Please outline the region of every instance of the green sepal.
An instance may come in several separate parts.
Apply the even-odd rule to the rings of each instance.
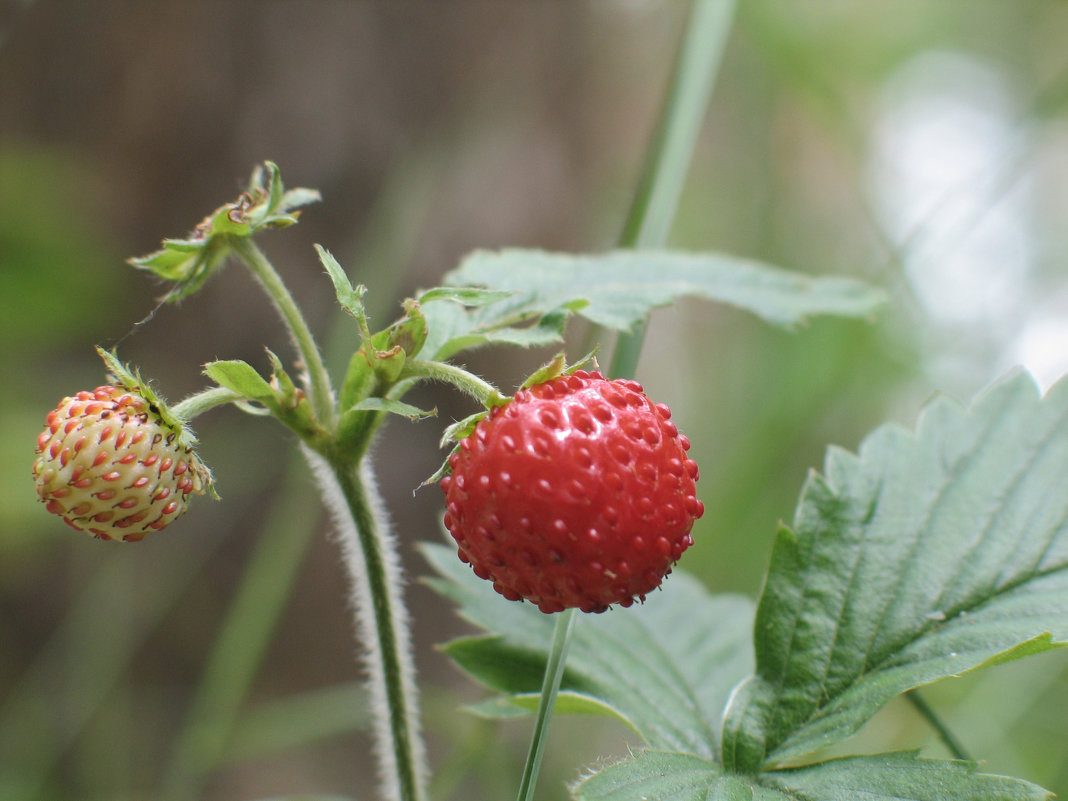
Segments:
[[[459,449],[459,442],[471,434],[479,422],[488,414],[488,410],[483,410],[457,421],[445,428],[440,441],[440,447],[445,447],[451,443],[454,444],[445,459],[436,471],[419,485],[424,486],[436,483],[449,472],[449,458]]]
[[[361,348],[351,356],[340,394],[339,406],[343,409],[349,409],[371,395],[375,387],[375,373],[365,350]]]
[[[162,279],[173,283],[175,287],[164,297],[167,302],[174,302],[197,291],[215,271],[222,266],[230,252],[232,239],[251,237],[262,229],[285,227],[296,222],[299,216],[297,208],[320,199],[317,191],[303,188],[285,191],[277,165],[267,162],[254,171],[249,187],[237,200],[220,206],[199,223],[189,237],[182,239],[172,238],[163,240],[161,249],[145,256],[128,259],[128,263],[137,268],[149,270]]]
[[[572,364],[567,364],[565,353],[557,353],[552,359],[529,376],[522,384],[520,389],[527,389],[533,386],[550,381],[562,375],[570,375],[583,368],[592,362],[592,367],[596,369],[595,357],[600,347],[597,346],[580,359]]]
[[[366,289],[363,285],[353,285],[344,270],[333,255],[320,245],[315,245],[315,250],[322,265],[333,283],[338,301],[342,308],[360,324],[361,338],[366,339],[369,333],[363,299]]]
[[[371,334],[363,301],[367,289],[361,285],[353,285],[344,270],[330,252],[316,244],[316,251],[334,286],[340,306],[357,321],[362,347],[351,359],[341,394],[341,408],[348,408],[373,394],[384,394],[400,377],[407,358],[419,352],[427,338],[427,325],[417,301],[405,300],[405,316],[388,328],[375,334]]]
[[[428,332],[427,321],[421,310],[419,302],[413,299],[406,299],[403,304],[405,312],[404,316],[390,327],[388,343],[390,348],[399,347],[403,350],[407,358],[416,357],[427,340]]]
[[[279,358],[268,348],[267,352],[272,364],[272,375],[270,381],[266,380],[249,364],[240,360],[221,360],[204,365],[204,373],[218,384],[242,396],[246,401],[259,404],[286,426],[306,439],[323,439],[325,433],[315,416],[305,392],[296,385],[285,370]],[[252,413],[259,413],[256,407],[237,404],[241,408]]]
[[[278,400],[275,392],[270,385],[251,365],[241,360],[220,360],[204,365],[203,372],[219,385],[238,393],[246,399],[263,404],[275,412],[279,411]]]
[[[165,424],[177,432],[178,442],[187,447],[195,445],[197,439],[186,421],[172,410],[169,406],[141,376],[139,371],[124,364],[119,360],[114,350],[106,350],[97,346],[96,351],[104,362],[109,372],[109,377],[116,383],[144,398],[157,413]]]
[[[445,429],[441,437],[440,446],[444,447],[450,443],[457,443],[471,434],[477,425],[489,412],[485,410],[482,410],[458,421],[452,424]]]
[[[375,373],[381,388],[385,390],[392,386],[399,378],[403,370],[407,357],[402,347],[395,346],[385,350],[379,350],[374,353],[373,362]],[[388,331],[384,332],[388,336]]]
[[[450,451],[449,455],[432,475],[429,476],[420,483],[419,487],[427,486],[438,483],[449,471],[449,457],[458,450],[458,445]]]
[[[197,442],[197,438],[185,418],[174,411],[152,387],[149,383],[142,379],[139,371],[131,368],[120,361],[114,350],[105,350],[97,345],[96,350],[109,371],[109,378],[129,391],[137,394],[147,401],[151,409],[157,413],[164,424],[176,433],[176,440],[181,447],[193,449]],[[197,473],[206,491],[215,499],[219,499],[211,469],[198,457],[195,461]]]
[[[311,404],[304,390],[296,386],[284,368],[280,359],[267,348],[267,353],[272,365],[272,376],[269,384],[274,391],[279,405],[279,417],[286,425],[306,439],[310,438],[323,439],[326,434],[316,417]]]
[[[164,239],[162,249],[142,257],[128,259],[128,263],[136,268],[149,270],[162,279],[174,283],[173,289],[165,295],[166,302],[174,302],[196,292],[221,265],[229,254],[229,246],[222,240],[201,241]]]
[[[437,415],[437,409],[425,410],[401,401],[387,398],[372,397],[363,400],[352,409],[356,411],[370,411],[385,412],[406,417],[412,420],[416,420]]]

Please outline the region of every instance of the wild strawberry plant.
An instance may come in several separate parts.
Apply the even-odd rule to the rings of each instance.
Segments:
[[[758,799],[762,801],[1042,799],[1049,793],[1023,779],[991,775],[969,759],[933,759],[911,751],[826,757],[893,698],[947,677],[1056,648],[1068,639],[1068,381],[1041,395],[1026,373],[1011,373],[965,406],[940,397],[926,406],[914,431],[891,425],[873,431],[854,454],[833,448],[804,486],[793,520],[778,531],[760,599],[718,594],[675,564],[690,543],[692,522],[701,515],[699,472],[668,410],[631,376],[649,311],[687,296],[727,303],[788,328],[815,314],[868,317],[885,301],[881,292],[851,279],[808,276],[719,254],[675,252],[661,248],[714,69],[728,3],[698,3],[654,157],[617,251],[582,255],[516,249],[473,252],[435,288],[415,293],[393,324],[374,331],[359,286],[325,248],[316,250],[341,307],[351,316],[361,343],[342,376],[330,376],[306,319],[255,239],[262,230],[290,226],[317,192],[286,189],[273,163],[257,170],[246,194],[214,211],[187,237],[132,263],[171,283],[168,301],[199,291],[232,258],[248,266],[274,304],[296,347],[299,369],[268,351],[269,376],[242,360],[214,361],[203,370],[215,385],[171,407],[114,353],[102,352],[112,382],[65,398],[46,419],[33,468],[39,494],[49,510],[101,539],[159,538],[211,479],[195,452],[189,420],[222,404],[277,420],[295,435],[333,516],[349,577],[375,719],[374,731],[383,797],[416,801],[427,797],[428,766],[419,726],[418,694],[400,562],[366,454],[387,418],[431,416],[404,399],[420,381],[446,382],[474,399],[475,414],[448,427],[442,442],[453,450],[436,479],[445,491],[443,523],[454,541],[430,532],[422,549],[436,575],[428,581],[480,632],[442,646],[456,664],[495,693],[477,711],[503,717],[538,710],[526,770],[517,780],[520,800],[532,798],[552,710],[605,715],[624,721],[645,746],[590,770],[569,789],[577,800]],[[569,365],[563,352],[515,392],[499,390],[457,364],[456,357],[474,347],[566,344],[567,321],[584,317],[605,340],[618,331],[607,379],[586,356]]]

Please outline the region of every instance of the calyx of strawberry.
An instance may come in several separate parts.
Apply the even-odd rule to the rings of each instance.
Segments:
[[[285,190],[277,165],[269,161],[254,170],[249,186],[236,200],[219,207],[201,221],[187,238],[168,238],[163,240],[161,249],[145,256],[128,259],[132,266],[149,271],[175,285],[165,298],[169,302],[176,301],[197,291],[217,269],[221,267],[230,253],[233,241],[237,239],[248,239],[262,229],[287,227],[299,221],[300,207],[321,200],[318,191],[304,188]]]

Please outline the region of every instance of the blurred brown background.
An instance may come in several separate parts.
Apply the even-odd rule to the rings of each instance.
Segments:
[[[183,237],[209,211],[238,194],[254,164],[273,159],[289,186],[317,187],[324,197],[290,230],[266,235],[262,242],[341,369],[358,338],[340,315],[311,245],[321,242],[369,289],[372,315],[384,326],[415,287],[433,285],[472,248],[516,245],[578,251],[611,248],[622,223],[688,8],[667,0],[140,3],[8,2],[0,4],[0,327],[6,391],[0,401],[0,799],[155,799],[206,661],[258,538],[270,524],[317,529],[305,551],[295,547],[296,577],[223,764],[204,777],[202,799],[249,799],[300,792],[374,794],[342,575],[313,491],[283,430],[230,409],[207,414],[195,425],[224,501],[200,501],[178,526],[139,546],[111,546],[74,535],[36,503],[29,476],[34,436],[58,398],[104,379],[92,345],[113,345],[152,310],[162,287],[122,262],[155,249],[163,236]],[[776,520],[789,517],[801,482],[831,442],[850,447],[888,416],[910,425],[923,399],[938,389],[966,398],[1013,364],[1026,363],[1044,383],[1068,370],[1068,71],[1068,8],[1059,2],[742,0],[673,236],[675,247],[722,250],[806,271],[857,275],[890,289],[895,301],[877,326],[819,319],[795,334],[770,329],[738,312],[691,303],[655,314],[638,378],[672,407],[702,466],[702,496],[709,509],[685,564],[715,589],[757,594]],[[1012,772],[1068,793],[1066,660],[1048,657],[932,692],[988,769]],[[289,344],[253,281],[235,265],[179,307],[166,307],[122,341],[120,352],[174,401],[204,385],[199,365],[215,358],[242,358],[265,370],[264,345],[290,358]],[[479,723],[457,707],[481,697],[432,647],[466,629],[431,592],[414,581],[410,589],[438,798],[495,798],[515,792],[527,725]],[[437,420],[390,423],[376,462],[411,577],[426,572],[413,543],[438,537],[436,490],[413,491],[443,458],[436,445],[443,424],[473,411],[463,398],[431,386],[414,400],[440,409]],[[622,753],[628,734],[616,724],[562,719],[555,727],[542,798],[564,798],[560,783],[601,752]],[[938,746],[906,709],[891,705],[855,747]],[[547,354],[489,351],[470,357],[469,365],[507,389]]]

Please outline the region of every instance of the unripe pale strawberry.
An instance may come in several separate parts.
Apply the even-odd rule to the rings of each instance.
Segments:
[[[579,371],[527,388],[482,419],[449,459],[451,473],[441,480],[448,507],[443,521],[457,543],[460,557],[509,600],[527,599],[547,613],[572,608],[599,613],[614,604],[628,606],[656,588],[692,541],[690,530],[704,508],[694,492],[699,468],[686,454],[690,443],[676,428],[665,405],[653,403],[634,380],[605,380],[599,373]]]
[[[203,494],[210,483],[210,473],[194,452],[190,436],[177,423],[166,420],[157,405],[136,392],[119,386],[108,385],[67,397],[49,414],[37,444],[37,457],[33,466],[37,492],[48,511],[58,515],[74,528],[104,540],[139,541],[152,531],[159,531],[186,511],[192,494]]]

